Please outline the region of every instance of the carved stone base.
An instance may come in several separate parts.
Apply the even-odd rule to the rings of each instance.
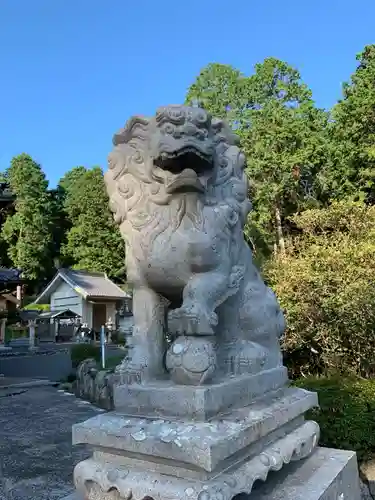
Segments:
[[[301,389],[284,387],[249,405],[232,411],[208,422],[131,417],[114,412],[97,416],[73,427],[73,444],[87,443],[94,449],[92,458],[78,464],[75,470],[75,481],[77,489],[83,492],[88,500],[123,499],[141,500],[147,497],[160,500],[230,500],[238,493],[250,493],[257,478],[265,480],[270,471],[279,470],[284,464],[307,457],[316,446],[319,436],[319,426],[313,421],[305,421],[303,416],[306,411],[317,404],[316,394]],[[103,493],[97,493],[99,487]]]
[[[174,384],[169,380],[149,382],[144,384],[136,383],[117,385],[114,389],[114,402],[117,412],[146,417],[187,418],[199,421],[210,419],[221,413],[225,413],[234,408],[248,405],[262,394],[266,394],[285,386],[287,379],[287,372],[284,366],[279,367],[252,375],[248,374],[238,377],[226,378],[222,381],[215,383],[200,386],[178,385]]]
[[[205,480],[196,478],[185,478],[154,471],[158,469],[156,464],[148,463],[143,463],[139,460],[132,460],[113,450],[108,450],[104,452],[96,452],[92,458],[82,462],[77,465],[74,472],[74,479],[77,490],[82,493],[87,500],[142,500],[150,497],[156,500],[231,500],[236,495],[242,493],[250,494],[256,480],[260,479],[265,482],[270,471],[277,471],[290,462],[304,458],[312,452],[317,442],[319,431],[317,424],[313,422],[305,422],[293,432],[264,448],[261,453],[249,459],[243,459],[229,469],[218,475]],[[178,465],[171,465],[171,474],[176,469]]]

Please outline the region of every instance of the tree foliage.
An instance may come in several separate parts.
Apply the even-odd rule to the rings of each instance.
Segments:
[[[327,122],[327,114],[315,107],[311,96],[311,92],[301,80],[298,71],[284,62],[274,58],[268,58],[262,63],[256,65],[254,74],[246,77],[230,66],[211,64],[204,68],[188,91],[186,102],[198,101],[212,114],[229,120],[241,139],[241,145],[248,158],[247,170],[250,181],[252,199],[254,206],[247,233],[256,245],[264,250],[275,246],[283,252],[285,245],[285,224],[287,217],[299,209],[308,207],[317,202],[319,191],[317,180],[326,155],[326,145],[325,126]]]
[[[333,109],[333,123],[331,129],[332,140],[331,151],[331,160],[327,167],[326,178],[331,197],[338,199],[348,196],[357,197],[364,197],[369,203],[374,203],[375,199],[375,69],[375,45],[368,45],[357,57],[358,65],[349,83],[345,83],[343,89],[343,97]]]
[[[23,154],[14,157],[7,172],[7,179],[13,192],[16,197],[14,214],[8,216],[2,228],[2,237],[8,245],[8,253],[13,266],[22,269],[25,278],[34,284],[42,277],[48,276],[51,271],[52,233],[51,200],[47,189],[48,183],[40,166],[28,154]]]
[[[298,375],[311,373],[350,372],[362,375],[373,375],[375,371],[375,359],[373,355],[373,347],[375,340],[375,206],[366,206],[361,202],[333,202],[329,208],[307,210],[292,218],[301,231],[301,235],[293,239],[293,243],[284,257],[272,259],[265,268],[266,276],[274,289],[286,313],[288,327],[283,343],[287,361],[292,373]]]
[[[98,167],[87,169],[83,167],[77,167],[69,172],[60,182],[60,186],[64,193],[63,207],[70,225],[66,237],[66,242],[63,247],[62,252],[64,259],[72,264],[76,268],[88,270],[105,272],[110,276],[125,279],[125,252],[124,243],[117,226],[114,222],[108,204],[108,198],[105,187],[102,170]]]

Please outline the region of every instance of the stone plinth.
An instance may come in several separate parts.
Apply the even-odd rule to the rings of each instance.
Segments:
[[[358,477],[357,461],[355,453],[346,451],[321,448],[317,448],[315,452],[305,460],[292,464],[286,465],[280,472],[272,472],[268,477],[266,483],[258,481],[250,496],[243,495],[237,500],[357,500],[361,499]],[[103,496],[103,492],[97,483],[90,483],[89,500],[93,500],[96,493],[109,500],[116,500],[115,492],[107,493],[107,497]],[[83,496],[77,493],[62,500],[83,500]]]
[[[270,475],[265,484],[259,484],[250,497],[251,500],[360,500],[361,496],[356,455],[354,452],[323,448],[318,448],[311,456],[304,461],[289,465],[279,472]]]
[[[134,500],[141,500],[148,495],[155,499],[207,500],[215,498],[218,491],[223,493],[222,500],[230,500],[237,494],[244,492],[250,493],[256,480],[260,478],[265,480],[270,471],[278,470],[291,461],[303,459],[313,451],[319,438],[319,427],[315,422],[305,421],[303,415],[305,411],[317,404],[316,395],[301,389],[285,388],[271,393],[257,402],[234,410],[205,422],[186,420],[170,420],[151,418],[130,417],[114,412],[96,417],[73,427],[73,444],[85,443],[92,446],[94,451],[92,458],[78,464],[75,470],[75,481],[77,489],[87,494],[87,490],[93,482],[105,492],[113,488],[119,491],[120,498],[128,498],[130,490]]]
[[[132,415],[151,417],[158,416],[184,418],[203,421],[211,418],[222,412],[225,412],[232,408],[249,405],[252,401],[260,396],[283,387],[287,382],[286,367],[280,366],[276,368],[252,375],[245,375],[238,377],[226,378],[221,381],[207,385],[195,386],[184,386],[171,384],[169,380],[156,380],[147,384],[123,384],[114,388],[114,403],[117,410]]]

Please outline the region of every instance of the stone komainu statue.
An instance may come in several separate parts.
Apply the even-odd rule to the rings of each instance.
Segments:
[[[284,319],[274,294],[264,283],[252,261],[251,251],[244,239],[243,228],[251,206],[248,196],[248,182],[244,171],[245,157],[238,147],[238,138],[222,120],[213,118],[204,109],[174,105],[159,108],[153,118],[135,116],[113,137],[114,148],[109,157],[109,168],[105,175],[111,208],[125,240],[128,280],[134,284],[134,346],[131,362],[120,367],[120,371],[136,371],[144,381],[165,376],[164,359],[172,380],[178,383],[198,385],[224,376],[258,372],[282,365],[278,339],[284,330]],[[174,340],[166,355],[165,331],[172,335]]]

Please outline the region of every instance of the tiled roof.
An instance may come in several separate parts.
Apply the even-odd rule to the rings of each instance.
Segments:
[[[60,276],[73,286],[76,291],[87,298],[93,297],[114,298],[125,298],[129,296],[126,293],[112,281],[103,273],[97,273],[73,270],[69,269],[60,269],[59,272]]]
[[[0,267],[0,283],[19,283],[22,281],[21,278],[21,271],[18,269]]]
[[[106,299],[121,300],[129,297],[130,295],[123,290],[107,277],[105,273],[89,272],[60,268],[53,279],[36,299],[34,303],[48,303],[50,299],[50,295],[55,291],[63,279],[70,287],[86,299]]]

